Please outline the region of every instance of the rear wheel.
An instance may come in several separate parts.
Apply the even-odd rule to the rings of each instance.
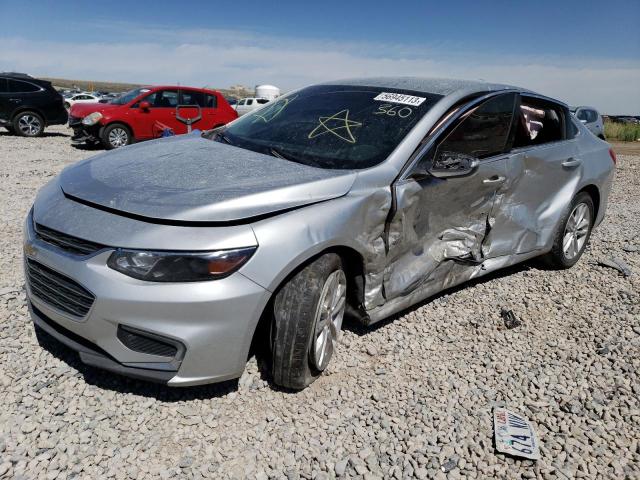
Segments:
[[[129,128],[122,124],[115,123],[106,127],[102,133],[101,138],[103,144],[108,150],[122,147],[132,143],[132,136]]]
[[[271,336],[272,370],[275,383],[283,387],[300,390],[311,384],[327,367],[337,346],[346,304],[347,282],[340,257],[336,254],[324,254],[295,274],[275,295]]]
[[[547,254],[545,258],[552,266],[564,269],[572,267],[579,259],[585,250],[589,240],[595,218],[595,211],[593,201],[590,195],[585,192],[580,192],[573,200],[567,209],[555,237],[554,244],[552,250]]]
[[[44,131],[44,120],[39,114],[29,111],[25,111],[17,114],[13,120],[13,130],[19,135],[27,137],[34,137],[41,136]]]

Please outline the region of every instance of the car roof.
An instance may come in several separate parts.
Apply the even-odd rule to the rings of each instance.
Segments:
[[[514,90],[521,93],[567,106],[565,102],[540,94],[524,88],[507,84],[494,83],[477,80],[469,80],[433,77],[401,76],[388,77],[371,77],[349,78],[322,83],[321,85],[344,85],[363,86],[409,90],[431,94],[440,95],[444,97],[453,96],[460,98],[470,95],[503,90]]]
[[[586,105],[581,105],[577,106],[572,106],[569,108],[573,111],[574,111],[578,109],[588,109],[593,110],[597,112],[598,110],[594,107]]]
[[[32,77],[32,76],[24,73],[14,72],[0,72],[0,77],[11,78],[11,79],[22,80],[30,82],[38,85],[47,87],[51,85],[51,82]]]
[[[482,81],[476,81],[446,78],[439,78],[403,76],[405,77],[385,77],[351,78],[344,79],[323,83],[327,85],[333,84],[367,86],[410,90],[446,96],[462,91],[468,91],[469,93],[499,90],[514,89],[521,91],[527,91],[522,88],[504,84],[491,83]]]
[[[208,89],[207,88],[193,87],[182,85],[156,85],[152,86],[147,86],[139,87],[151,90],[166,89],[184,89],[200,91],[211,93],[218,93],[216,90]]]

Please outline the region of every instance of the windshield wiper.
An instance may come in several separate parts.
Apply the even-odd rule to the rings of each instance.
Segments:
[[[305,164],[300,160],[295,158],[288,155],[283,154],[282,152],[272,147],[269,150],[270,154],[278,158],[297,163]]]
[[[225,131],[222,131],[217,134],[217,138],[221,139],[221,140],[230,145],[234,145],[234,144],[224,132]]]

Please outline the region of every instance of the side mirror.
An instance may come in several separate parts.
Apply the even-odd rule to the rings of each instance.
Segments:
[[[454,152],[445,152],[439,152],[428,170],[428,173],[437,178],[444,178],[468,175],[476,169],[479,164],[478,159],[462,153]]]
[[[139,105],[140,110],[144,111],[148,111],[150,108],[150,103],[146,101],[142,101]]]

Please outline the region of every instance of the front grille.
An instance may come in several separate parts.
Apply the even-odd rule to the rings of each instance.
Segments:
[[[175,357],[178,351],[177,347],[158,339],[152,338],[133,329],[120,325],[118,326],[117,335],[118,339],[128,348],[134,351],[147,354],[169,357]]]
[[[36,223],[35,228],[36,236],[43,241],[62,249],[70,253],[78,255],[86,255],[94,253],[106,247],[105,246],[62,233],[44,226]]]
[[[89,311],[95,299],[94,295],[92,294],[75,281],[31,259],[26,259],[26,266],[27,281],[32,294],[42,301],[55,308],[69,314],[79,317],[84,317]]]

